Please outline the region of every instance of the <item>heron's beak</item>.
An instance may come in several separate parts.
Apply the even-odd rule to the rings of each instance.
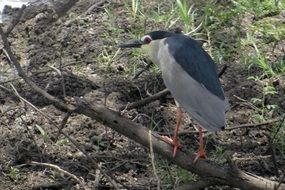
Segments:
[[[119,45],[119,48],[139,48],[143,45],[142,41],[137,40],[135,41],[131,41],[124,44]]]

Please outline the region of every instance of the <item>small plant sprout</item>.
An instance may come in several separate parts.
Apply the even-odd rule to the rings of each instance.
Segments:
[[[46,142],[48,139],[48,133],[40,126],[36,124],[36,127],[42,136],[43,140]]]

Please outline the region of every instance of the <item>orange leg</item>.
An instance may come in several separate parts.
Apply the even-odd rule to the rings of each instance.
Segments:
[[[173,147],[174,145],[173,152],[173,157],[177,156],[176,155],[177,150],[180,145],[178,139],[179,127],[180,129],[182,118],[182,113],[183,115],[181,108],[179,107],[177,107],[176,116],[176,124],[175,131],[173,139]]]
[[[197,154],[196,152],[196,156],[194,160],[194,164],[199,158],[207,158],[205,150],[205,146],[203,138],[203,134],[202,129],[199,125],[198,127],[199,137],[199,148]]]
[[[180,145],[178,140],[178,136],[179,130],[181,123],[182,119],[182,115],[183,113],[180,107],[177,107],[176,116],[176,125],[175,129],[174,136],[172,139],[166,136],[162,136],[162,139],[167,142],[173,145],[174,149],[173,147],[173,157],[177,156],[176,155],[177,150]]]

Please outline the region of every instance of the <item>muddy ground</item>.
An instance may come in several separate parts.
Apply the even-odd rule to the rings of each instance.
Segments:
[[[65,89],[65,96],[81,96],[105,105],[115,110],[122,105],[142,99],[165,88],[160,75],[153,68],[133,80],[133,68],[130,64],[130,51],[120,52],[118,57],[105,61],[108,54],[113,55],[118,50],[117,46],[119,42],[129,39],[133,29],[138,24],[126,16],[126,11],[122,1],[104,1],[89,12],[86,12],[92,3],[82,0],[77,3],[67,14],[58,19],[51,16],[54,11],[50,6],[44,6],[34,9],[28,7],[20,22],[9,36],[14,51],[25,70],[34,81],[52,95],[62,99],[64,96],[61,77],[51,66],[58,68],[62,65]],[[34,189],[77,189],[81,187],[68,177],[53,169],[35,165],[28,165],[30,161],[49,163],[54,164],[75,175],[85,182],[86,187],[101,189],[112,189],[110,183],[103,177],[96,181],[101,176],[81,152],[74,147],[58,130],[54,125],[60,126],[65,115],[63,111],[57,109],[42,97],[36,94],[21,80],[17,78],[14,69],[10,69],[5,57],[2,53],[1,57],[2,77],[3,81],[11,80],[19,94],[41,110],[50,120],[21,101],[13,93],[0,89],[0,189],[6,190],[11,189],[17,190]],[[97,160],[107,174],[112,174],[119,184],[123,184],[125,189],[156,189],[157,183],[151,164],[148,150],[143,147],[106,127],[102,124],[81,115],[72,114],[63,130],[72,138],[76,140],[84,150]],[[226,162],[224,155],[229,153],[240,169],[274,180],[284,171],[285,162],[284,157],[270,142],[272,124],[259,127],[241,128],[207,135],[207,150],[209,158],[220,163]],[[251,75],[261,72],[254,68],[248,71],[242,67],[237,56],[233,62],[226,63],[229,67],[221,78],[226,94],[231,104],[231,110],[227,113],[228,127],[255,122],[253,118],[254,110],[248,102],[252,97],[259,97],[262,90],[261,84],[247,79]],[[123,112],[126,117],[164,134],[171,134],[175,123],[175,105],[170,95],[160,100],[139,108]],[[188,181],[178,177],[176,167],[156,155],[158,163],[158,171],[162,184],[162,189],[171,189]],[[186,116],[182,129],[181,144],[194,152],[197,148],[197,136],[188,132],[194,130],[191,119]],[[279,95],[268,100],[278,104],[283,110],[285,107],[285,86],[281,79],[275,79]],[[111,21],[107,15],[105,9],[111,7],[115,16]],[[215,187],[212,189],[232,189],[228,187]],[[119,33],[112,32],[112,27],[118,28]],[[9,83],[0,83],[11,90]],[[138,64],[139,69],[143,68],[145,64]],[[276,45],[282,48],[284,41]],[[157,29],[161,26],[150,26]],[[220,70],[224,65],[218,65]],[[133,61],[142,62],[142,60],[131,60]],[[116,39],[111,38],[116,34]],[[197,180],[197,175],[192,178]],[[104,60],[103,51],[106,55]],[[271,155],[275,157],[274,162]]]

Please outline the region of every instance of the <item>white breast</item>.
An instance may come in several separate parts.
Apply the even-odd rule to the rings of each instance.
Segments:
[[[168,49],[167,45],[163,44],[156,55],[156,58],[153,58],[159,66],[166,86],[171,92],[176,101],[187,111],[192,118],[198,122],[201,126],[209,131],[216,131],[221,130],[221,128],[225,126],[225,112],[228,105],[227,99],[223,100],[218,97],[205,88],[206,87],[195,80],[185,71],[184,71],[180,65],[176,63],[172,56],[168,53]],[[162,39],[159,43],[163,43]]]

